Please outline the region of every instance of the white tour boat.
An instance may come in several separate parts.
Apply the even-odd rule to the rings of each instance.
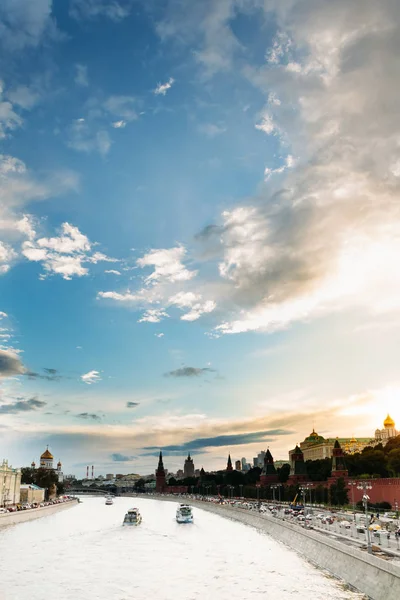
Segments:
[[[178,523],[192,523],[193,521],[193,515],[191,506],[190,506],[186,504],[180,504],[177,509],[176,512],[176,519]]]
[[[142,517],[139,511],[139,509],[135,508],[130,508],[125,515],[123,523],[124,526],[135,526],[140,524],[142,520]]]
[[[107,496],[105,502],[106,505],[113,505],[113,498],[111,496]]]

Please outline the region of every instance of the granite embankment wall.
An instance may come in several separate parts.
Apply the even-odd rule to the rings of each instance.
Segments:
[[[11,525],[36,519],[48,516],[60,511],[76,506],[78,503],[75,499],[67,502],[39,508],[20,511],[12,513],[0,514],[0,527]]]
[[[393,563],[386,562],[384,559],[369,555],[364,551],[343,544],[312,530],[300,529],[298,526],[269,517],[224,505],[220,506],[212,503],[190,500],[192,506],[244,523],[264,532],[287,546],[320,568],[324,569],[334,576],[343,580],[352,587],[366,595],[373,600],[400,600],[400,567]],[[163,499],[173,501],[172,497]]]

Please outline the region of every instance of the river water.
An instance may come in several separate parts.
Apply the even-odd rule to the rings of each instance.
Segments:
[[[145,499],[116,498],[113,506],[105,506],[104,498],[84,498],[82,504],[47,517],[0,529],[0,600],[41,600],[50,599],[73,600],[185,600],[247,600],[259,598],[309,600],[354,600],[362,597],[345,589],[341,584],[310,565],[284,546],[252,528],[195,508],[193,524],[177,524],[175,520],[176,503]],[[143,523],[137,527],[121,527],[125,511],[133,505],[138,506],[143,516]]]

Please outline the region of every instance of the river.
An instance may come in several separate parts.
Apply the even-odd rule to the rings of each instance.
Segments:
[[[105,506],[104,498],[84,498],[82,504],[47,517],[0,529],[0,600],[41,600],[58,598],[64,600],[146,600],[153,598],[160,600],[247,600],[261,598],[285,600],[294,597],[298,600],[359,600],[360,595],[347,590],[341,584],[310,565],[284,546],[252,528],[195,508],[193,524],[178,525],[175,520],[175,503],[144,499],[116,498],[113,506]],[[143,523],[137,527],[121,527],[124,514],[131,505],[138,506],[143,516]]]

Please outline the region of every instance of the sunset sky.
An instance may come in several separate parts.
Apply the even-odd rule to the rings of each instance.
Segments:
[[[249,459],[268,446],[276,459],[281,459],[314,428],[323,436],[373,436],[388,412],[400,424],[400,2],[394,0],[47,0],[2,0],[0,7],[0,455],[19,467],[37,460],[47,444],[66,472],[82,477],[86,466],[94,464],[98,473],[151,473],[160,448],[164,449],[166,467],[173,472],[191,450],[197,468],[224,468],[228,454]]]

